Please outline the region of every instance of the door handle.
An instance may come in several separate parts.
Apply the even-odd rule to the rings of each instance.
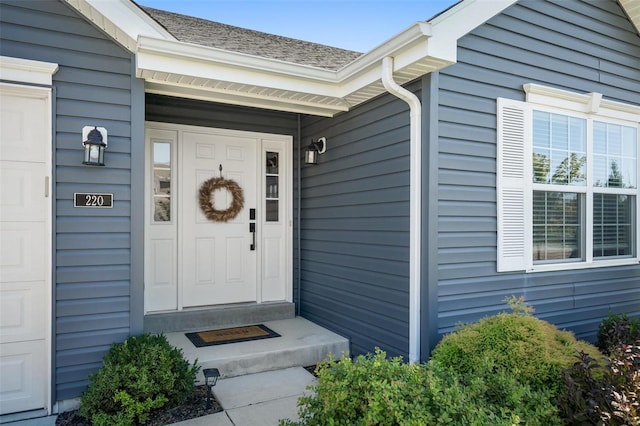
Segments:
[[[250,249],[251,251],[255,251],[256,249],[256,230],[255,223],[250,223],[249,226],[249,230],[252,234],[252,244],[250,245]]]

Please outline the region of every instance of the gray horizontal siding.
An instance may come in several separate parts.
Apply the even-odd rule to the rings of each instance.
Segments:
[[[522,85],[533,82],[579,92],[599,92],[609,99],[636,104],[640,103],[640,48],[638,35],[616,1],[585,2],[576,0],[550,1],[522,0],[459,41],[458,63],[440,72],[439,111],[438,277],[439,333],[451,332],[459,322],[468,322],[507,309],[502,299],[513,294],[522,295],[535,307],[537,316],[572,330],[581,338],[594,339],[598,323],[610,310],[638,315],[640,311],[640,267],[604,268],[563,272],[524,274],[496,274],[496,235],[497,229],[495,179],[496,134],[495,99],[500,96],[524,101]]]
[[[351,339],[351,349],[355,354],[371,352],[378,346],[392,355],[408,355],[409,199],[409,114],[407,105],[391,96],[383,96],[332,119],[306,117],[303,121],[303,145],[322,136],[327,137],[328,151],[319,156],[319,165],[302,167],[301,236],[301,309],[302,315]],[[412,90],[417,91],[417,85],[412,85]]]
[[[0,4],[1,38],[0,51],[2,55],[58,63],[60,70],[53,76],[56,98],[54,170],[56,179],[54,208],[55,222],[54,286],[55,300],[55,399],[61,400],[78,397],[86,387],[88,375],[99,367],[102,357],[111,343],[122,340],[130,334],[131,254],[131,158],[132,57],[62,2],[50,1],[4,1]],[[108,147],[106,153],[106,168],[95,168],[82,166],[82,127],[88,125],[104,126],[108,132]],[[114,209],[79,209],[73,207],[73,192],[105,192],[114,194]]]
[[[153,121],[206,127],[268,133],[297,136],[297,118],[296,114],[219,104],[201,101],[151,94],[146,94],[146,121]]]

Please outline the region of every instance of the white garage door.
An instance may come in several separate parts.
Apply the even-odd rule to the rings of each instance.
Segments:
[[[50,89],[0,83],[0,415],[40,409],[48,410],[50,372],[51,216],[51,204],[49,196],[49,185],[51,149],[51,93]]]

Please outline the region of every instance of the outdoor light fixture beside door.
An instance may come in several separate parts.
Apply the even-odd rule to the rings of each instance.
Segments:
[[[84,126],[82,132],[84,151],[84,157],[83,164],[95,166],[104,166],[104,152],[107,146],[107,132],[104,127],[90,126]]]
[[[315,142],[312,140],[310,144],[305,151],[305,164],[317,164],[317,160],[318,154],[322,154],[326,152],[327,146],[327,142],[325,137],[321,137]]]

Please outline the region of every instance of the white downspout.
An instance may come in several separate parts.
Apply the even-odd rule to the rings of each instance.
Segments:
[[[409,363],[420,362],[420,314],[421,308],[420,297],[421,269],[420,265],[421,257],[421,196],[422,192],[421,183],[422,162],[421,143],[422,138],[421,117],[421,104],[419,98],[414,94],[396,83],[393,78],[393,71],[394,65],[392,57],[384,57],[382,63],[382,82],[387,91],[406,102],[410,108],[410,279],[409,284],[410,288],[409,313]]]

